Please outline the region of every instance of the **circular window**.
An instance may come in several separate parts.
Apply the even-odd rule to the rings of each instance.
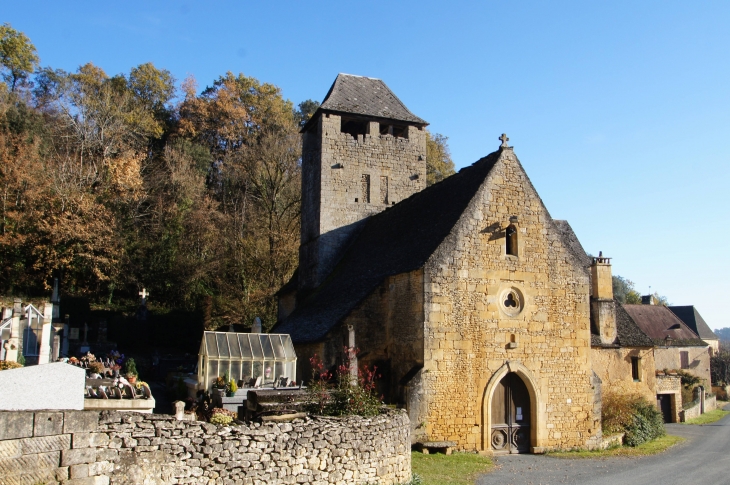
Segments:
[[[501,294],[500,301],[502,309],[508,316],[515,316],[519,314],[524,307],[524,297],[519,289],[513,287],[505,289]]]

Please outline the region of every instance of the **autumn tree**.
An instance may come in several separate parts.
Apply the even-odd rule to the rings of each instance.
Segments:
[[[448,145],[448,137],[437,133],[431,134],[427,129],[426,137],[427,185],[432,185],[455,173],[455,167],[453,163]]]
[[[25,84],[29,76],[35,69],[38,65],[39,59],[35,47],[26,35],[13,29],[9,23],[4,23],[0,28],[0,65],[2,68],[2,78],[10,87],[10,91],[14,92],[18,86]]]
[[[641,296],[639,292],[635,290],[633,281],[624,278],[615,274],[612,278],[612,286],[614,298],[622,304],[641,304]]]

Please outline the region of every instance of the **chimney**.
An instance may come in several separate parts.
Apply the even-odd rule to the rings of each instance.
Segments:
[[[613,344],[616,338],[616,313],[615,302],[613,298],[612,281],[612,275],[610,261],[611,258],[604,258],[601,251],[598,257],[593,258],[591,266],[591,283],[592,287],[591,306],[591,320],[597,331],[603,344]]]
[[[643,304],[641,305],[656,305],[657,301],[654,295],[642,295],[641,299],[642,299],[641,303]]]

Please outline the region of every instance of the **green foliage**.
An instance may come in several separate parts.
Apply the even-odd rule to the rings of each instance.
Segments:
[[[309,99],[299,103],[298,108],[295,113],[296,118],[300,127],[304,125],[309,120],[319,107],[320,103],[314,100]]]
[[[455,453],[448,455],[438,453],[426,454],[418,452],[411,452],[411,463],[413,474],[410,484],[429,485],[472,485],[479,475],[489,472],[495,466],[489,457],[471,453]]]
[[[625,432],[624,443],[633,447],[656,438],[665,434],[663,419],[660,411],[653,405],[647,402],[645,398],[637,394],[631,394],[620,392],[613,393],[609,392],[603,395],[602,412],[602,424],[604,435]]]
[[[725,342],[721,342],[718,351],[711,356],[710,363],[710,369],[712,384],[714,386],[725,386],[730,384],[730,349]]]
[[[612,276],[612,285],[614,298],[623,304],[641,304],[641,296],[639,292],[635,290],[634,284],[632,281],[617,275]]]
[[[210,417],[209,422],[213,424],[220,425],[228,425],[236,418],[236,414],[230,411],[226,410],[222,408],[213,408]]]
[[[426,134],[426,147],[427,151],[426,155],[427,171],[427,185],[431,185],[440,181],[455,173],[455,167],[451,157],[448,145],[448,137],[437,133],[431,134],[427,129]]]
[[[33,72],[39,61],[35,47],[24,33],[16,31],[9,23],[4,23],[0,28],[0,66],[2,66],[2,77],[4,81],[10,85],[11,92],[15,90],[18,86],[24,84],[30,74]]]
[[[135,360],[131,357],[126,360],[124,368],[124,375],[137,377],[138,373]]]

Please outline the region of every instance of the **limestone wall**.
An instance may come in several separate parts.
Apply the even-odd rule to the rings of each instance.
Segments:
[[[355,230],[358,222],[399,202],[426,187],[426,154],[425,131],[413,126],[408,127],[406,138],[379,134],[379,122],[369,121],[370,134],[355,136],[341,132],[341,116],[326,112],[317,121],[316,129],[304,134],[303,143],[301,247],[300,252],[300,287],[309,288],[316,286],[331,269],[337,260],[341,250]]]
[[[652,349],[621,347],[623,348],[595,348],[591,350],[593,368],[602,381],[603,393],[613,392],[624,393],[637,393],[643,396],[651,403],[656,402],[655,390],[657,385],[655,371],[654,354]],[[640,357],[640,380],[635,383],[632,373],[632,357]]]
[[[530,445],[536,451],[553,448],[600,446],[600,421],[595,418],[591,366],[589,318],[589,274],[564,246],[550,216],[512,150],[505,150],[455,228],[428,263],[424,273],[425,303],[425,364],[421,376],[427,411],[425,430],[430,440],[454,440],[461,449],[491,450],[490,410],[492,394],[500,377],[510,371],[518,373],[527,386],[532,400]],[[518,252],[516,256],[505,254],[505,231],[512,216],[517,216]]]
[[[710,369],[710,355],[708,347],[674,347],[664,348],[658,345],[655,349],[655,362],[656,370],[662,370],[666,369],[673,370],[681,370],[680,352],[684,351],[688,352],[689,362],[689,368],[683,370],[704,380],[704,385],[709,388],[711,382]]]
[[[256,483],[277,484],[351,484],[370,483],[389,484],[407,482],[411,477],[409,419],[403,411],[392,411],[373,418],[309,418],[288,423],[224,427],[196,421],[176,421],[173,416],[131,413],[78,411],[40,412],[0,412],[0,485],[33,483],[98,484],[252,484]]]

